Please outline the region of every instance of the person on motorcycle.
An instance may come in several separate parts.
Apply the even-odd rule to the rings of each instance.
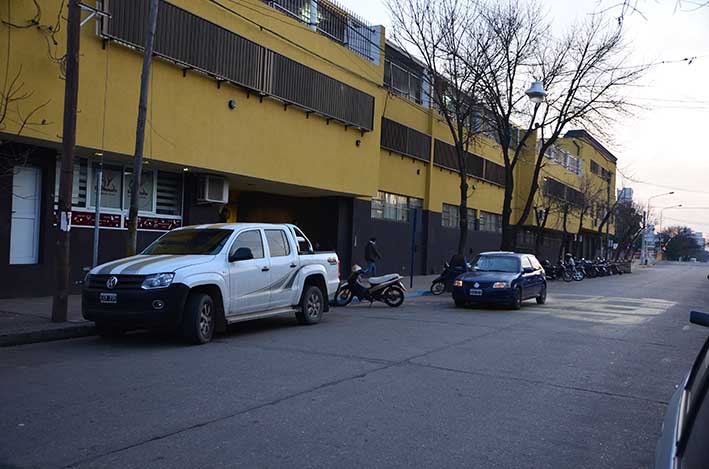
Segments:
[[[566,253],[565,257],[565,261],[566,265],[573,268],[574,266],[575,268],[575,262],[573,257],[571,253]]]

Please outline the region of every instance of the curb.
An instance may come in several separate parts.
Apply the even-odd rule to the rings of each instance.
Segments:
[[[0,333],[0,347],[4,347],[44,342],[61,340],[75,338],[90,336],[96,333],[93,323],[79,324],[59,325],[47,329],[18,331],[5,333]]]
[[[411,298],[425,296],[432,296],[432,293],[428,290],[416,290],[414,291],[409,291],[405,294],[405,298]],[[350,304],[354,304],[362,302],[357,298],[353,298]],[[337,305],[333,303],[331,303],[331,307],[337,307]]]

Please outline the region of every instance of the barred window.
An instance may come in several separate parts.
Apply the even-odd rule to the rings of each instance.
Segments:
[[[418,198],[411,197],[379,191],[376,197],[373,198],[371,204],[371,218],[408,222],[410,219],[410,211],[422,208],[423,204],[423,200]]]
[[[484,211],[480,211],[480,231],[496,232],[501,233],[502,231],[502,217],[500,214],[496,214],[489,212]]]
[[[443,227],[456,228],[459,226],[459,207],[454,205],[444,203],[442,207],[441,222]]]

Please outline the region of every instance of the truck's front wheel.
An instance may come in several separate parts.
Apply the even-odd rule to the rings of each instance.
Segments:
[[[191,293],[186,302],[183,321],[183,333],[188,340],[194,344],[204,344],[211,341],[214,332],[216,311],[214,302],[209,295],[202,293]]]
[[[306,287],[305,293],[302,298],[300,310],[296,313],[296,317],[300,324],[308,325],[317,323],[320,321],[324,308],[324,299],[322,291],[319,287],[310,285]]]

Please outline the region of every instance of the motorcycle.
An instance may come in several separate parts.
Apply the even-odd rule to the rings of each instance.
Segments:
[[[436,278],[432,282],[430,290],[433,295],[440,295],[447,291],[451,291],[454,280],[460,275],[468,270],[467,265],[466,267],[460,266],[452,266],[448,261],[444,265],[444,271]]]
[[[398,274],[389,274],[377,277],[371,277],[367,279],[368,285],[365,282],[361,267],[355,264],[348,279],[339,286],[335,299],[335,304],[339,306],[346,306],[356,297],[361,301],[369,301],[371,305],[375,301],[381,301],[391,307],[397,307],[404,303],[406,289],[402,281],[403,277]]]

